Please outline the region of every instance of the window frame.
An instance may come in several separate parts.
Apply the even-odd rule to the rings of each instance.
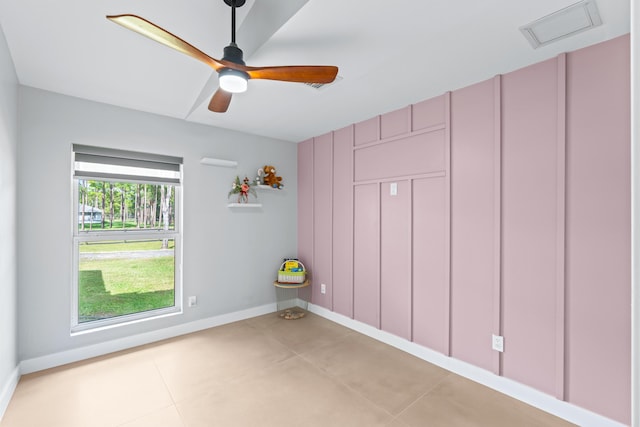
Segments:
[[[179,167],[180,177],[179,183],[168,183],[161,180],[145,179],[141,180],[131,179],[110,179],[98,174],[94,177],[84,174],[80,177],[74,175],[75,169],[75,153],[72,145],[71,161],[72,213],[71,217],[72,227],[71,239],[72,261],[70,331],[71,335],[81,334],[179,314],[183,314],[182,263],[182,186],[183,168],[181,162]],[[79,293],[80,243],[91,241],[134,240],[158,240],[167,238],[174,241],[174,305],[172,306],[79,323]],[[78,219],[81,214],[79,207],[79,184],[81,180],[87,180],[151,184],[156,185],[169,184],[173,186],[174,194],[174,228],[169,230],[157,229],[127,229],[92,231],[94,230],[80,230],[78,226]],[[132,153],[123,151],[121,153]]]

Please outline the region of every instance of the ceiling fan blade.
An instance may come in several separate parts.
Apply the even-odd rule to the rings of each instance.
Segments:
[[[208,109],[213,112],[223,113],[227,111],[232,98],[232,94],[221,89],[218,89],[214,94],[209,102]]]
[[[282,81],[306,83],[330,83],[334,81],[338,72],[338,67],[332,66],[274,66],[272,67],[243,67],[243,71],[247,72],[252,79],[262,79]]]
[[[124,15],[115,15],[107,16],[106,18],[128,29],[136,32],[162,44],[192,57],[208,65],[218,71],[225,66],[221,63],[180,38],[147,20],[135,15],[126,14]]]

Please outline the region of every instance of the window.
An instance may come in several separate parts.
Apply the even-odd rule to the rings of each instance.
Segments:
[[[72,296],[71,331],[76,332],[173,313],[181,312],[180,268],[181,264],[180,231],[182,164],[181,158],[73,144],[73,252],[74,268]]]

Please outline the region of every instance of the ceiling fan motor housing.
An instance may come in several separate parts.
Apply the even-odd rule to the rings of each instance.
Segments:
[[[237,64],[242,65],[246,65],[243,59],[243,53],[241,49],[237,47],[236,43],[232,43],[224,48],[224,54],[222,60],[228,61]]]

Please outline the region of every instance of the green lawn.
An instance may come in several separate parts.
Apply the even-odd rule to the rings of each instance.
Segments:
[[[79,323],[83,322],[174,306],[174,256],[133,259],[98,259],[92,260],[80,259],[79,284]]]

